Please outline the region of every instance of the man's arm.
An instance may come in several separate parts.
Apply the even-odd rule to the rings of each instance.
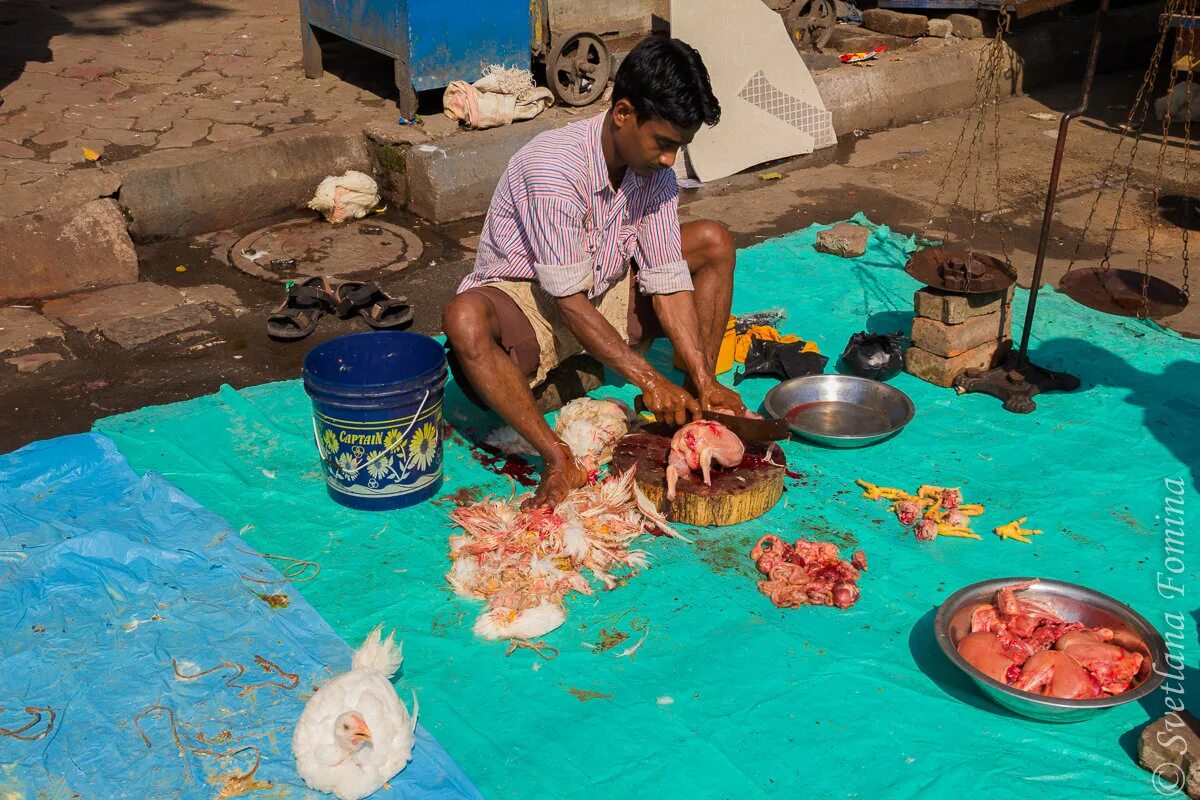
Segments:
[[[590,302],[583,292],[556,299],[560,320],[590,354],[642,390],[646,407],[659,419],[681,425],[699,416],[699,407],[695,399],[681,388],[675,385],[626,344],[622,337]],[[693,303],[691,313],[695,337],[695,311]]]
[[[701,408],[723,408],[740,415],[746,408],[737,393],[720,384],[715,377],[716,351],[708,352],[701,329],[690,268],[683,254],[681,229],[678,214],[678,187],[673,174],[663,173],[660,179],[661,187],[639,227],[638,239],[639,267],[638,279],[642,290],[651,295],[656,315],[667,337],[673,345],[696,392]]]

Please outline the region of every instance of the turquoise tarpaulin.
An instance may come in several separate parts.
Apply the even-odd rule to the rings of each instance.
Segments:
[[[983,698],[937,649],[930,627],[938,604],[960,586],[992,577],[1035,575],[1080,583],[1130,603],[1162,630],[1181,623],[1186,679],[1199,692],[1195,563],[1174,578],[1190,587],[1187,597],[1160,597],[1155,576],[1165,572],[1161,516],[1166,497],[1178,488],[1187,507],[1200,508],[1194,480],[1200,465],[1200,351],[1194,343],[1146,324],[1097,314],[1048,289],[1041,298],[1032,351],[1036,362],[1078,374],[1084,384],[1078,392],[1038,396],[1034,414],[1009,415],[991,397],[957,395],[902,374],[892,381],[916,402],[917,417],[900,436],[865,450],[829,450],[794,441],[784,445],[790,465],[801,473],[770,514],[739,526],[694,531],[694,545],[659,538],[648,543],[653,567],[611,592],[571,599],[567,624],[545,638],[559,653],[553,660],[473,638],[469,627],[480,606],[454,597],[446,587],[449,496],[508,495],[510,481],[486,469],[460,435],[446,441],[447,485],[440,501],[393,513],[367,514],[339,508],[325,495],[309,422],[310,406],[298,382],[267,385],[111,418],[99,424],[138,470],[156,470],[233,523],[256,548],[321,562],[321,577],[297,588],[344,638],[354,643],[379,621],[399,628],[406,644],[405,680],[421,694],[423,720],[489,798],[591,798],[599,792],[630,797],[946,798],[1047,793],[1063,798],[1154,798],[1154,789],[1131,755],[1138,729],[1164,710],[1160,694],[1070,726],[1017,718]],[[875,229],[866,257],[849,261],[814,252],[815,227],[740,252],[735,301],[738,313],[784,305],[789,315],[782,328],[812,341],[835,360],[852,332],[907,330],[917,284],[901,270],[910,245],[884,228]],[[859,602],[846,612],[826,608],[776,609],[757,590],[749,548],[767,532],[864,548],[870,561]],[[879,504],[863,499],[853,480],[914,489],[924,483],[962,487],[967,500],[988,507],[976,524],[984,539],[918,542]],[[447,398],[448,417],[458,431],[479,435],[497,422],[479,416],[452,387]],[[1028,545],[991,536],[990,529],[1023,516],[1044,533]],[[758,404],[773,381],[756,379],[739,386],[750,405]],[[613,386],[593,394],[632,399],[633,386]],[[669,370],[670,348],[660,344],[650,359]],[[1025,294],[1017,291],[1017,325]]]
[[[39,442],[0,458],[0,728],[10,735],[0,735],[0,796],[8,800],[100,800],[104,798],[209,798],[239,796],[317,798],[296,774],[290,737],[305,700],[332,674],[349,669],[350,650],[293,587],[222,520],[155,474],[138,479],[108,438],[91,433]],[[427,731],[419,728],[413,763],[378,798],[478,799],[478,791]]]

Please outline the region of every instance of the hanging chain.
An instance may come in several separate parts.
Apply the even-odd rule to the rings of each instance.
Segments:
[[[1160,35],[1133,104],[1130,109],[1109,161],[1101,177],[1101,183],[1079,236],[1067,269],[1067,273],[1073,269],[1089,232],[1100,202],[1112,176],[1118,158],[1127,138],[1133,138],[1112,225],[1107,236],[1100,266],[1104,272],[1110,268],[1110,257],[1126,195],[1132,175],[1134,162],[1146,116],[1152,102],[1152,86],[1157,75],[1169,29],[1167,25],[1170,15],[1179,6],[1179,0],[1166,0],[1166,6]]]
[[[1191,209],[1189,205],[1198,201],[1191,194],[1190,156],[1193,89],[1193,72],[1199,65],[1192,54],[1197,48],[1197,40],[1200,34],[1196,29],[1191,29],[1188,38],[1188,47],[1179,47],[1180,53],[1187,49],[1186,78],[1183,154],[1183,189],[1181,195],[1184,212],[1182,231],[1182,256],[1183,274],[1182,292],[1186,298],[1190,298],[1189,271],[1190,264],[1189,243],[1189,229],[1188,225],[1191,220]],[[1186,11],[1187,15],[1194,16],[1200,8],[1200,4],[1196,0],[1192,0]],[[1176,39],[1181,41],[1184,36],[1182,27]]]
[[[1159,204],[1163,169],[1167,154],[1172,120],[1172,99],[1177,80],[1173,58],[1167,58],[1168,81],[1166,99],[1162,120],[1161,135],[1152,186],[1150,208],[1150,222],[1147,228],[1147,240],[1141,284],[1141,298],[1137,316],[1139,320],[1147,318],[1149,310],[1149,287],[1151,276],[1151,270],[1155,256],[1154,246],[1159,224]],[[1178,4],[1181,12],[1189,8],[1194,0],[1185,0]],[[1167,18],[1167,30],[1169,31],[1170,14]]]
[[[996,35],[988,47],[986,56],[987,65],[984,71],[986,83],[981,89],[983,93],[978,118],[971,142],[971,150],[973,153],[982,141],[981,137],[989,114],[995,114],[998,126],[999,104],[999,82],[1005,46],[1003,39],[1007,24],[1007,10],[1002,7],[1001,15],[998,19]],[[983,166],[982,159],[977,159],[973,184],[973,191],[971,213],[971,224],[968,249],[973,251],[979,215],[979,192]],[[997,171],[993,193],[999,210],[999,175]],[[959,195],[965,185],[965,180],[960,186]],[[957,194],[953,204],[957,205],[959,198]]]
[[[947,233],[949,233],[949,212],[960,200],[972,162],[972,154],[976,146],[983,117],[987,108],[987,99],[992,92],[988,87],[996,84],[997,65],[1001,61],[995,54],[998,44],[1003,45],[1002,37],[1009,27],[1009,13],[1007,7],[1003,7],[999,18],[996,36],[978,63],[976,73],[976,105],[968,112],[961,131],[953,149],[944,174],[938,187],[919,235],[920,240],[927,241],[927,231],[934,221],[936,212],[950,180],[955,171],[955,163],[966,139],[975,113],[979,113],[980,117],[976,122],[970,145],[964,154],[958,190],[953,201],[947,207]],[[974,220],[975,214],[973,209],[972,232],[972,241],[974,237]]]
[[[1000,89],[998,83],[994,83],[993,122],[993,146],[996,208],[994,218],[1001,245],[1003,259],[1004,263],[1011,263],[1005,235],[1005,226],[1000,217],[1003,206],[1000,199],[1001,175],[1000,112]],[[1011,20],[1008,5],[1001,6],[996,39],[997,58],[1001,59],[1007,52],[1010,74],[1015,78],[1016,65],[1012,53],[1004,47],[1002,35],[1009,30]],[[1002,70],[1000,76],[1004,75]]]

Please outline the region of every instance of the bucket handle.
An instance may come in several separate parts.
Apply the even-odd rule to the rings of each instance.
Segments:
[[[403,434],[395,440],[393,444],[380,451],[362,465],[360,469],[364,469],[395,450],[399,445],[407,440],[421,415],[432,391],[427,390],[410,424]],[[315,417],[312,421],[315,444],[323,462],[328,463],[329,457],[324,448],[319,435]]]

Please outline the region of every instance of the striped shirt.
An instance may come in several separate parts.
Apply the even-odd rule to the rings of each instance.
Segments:
[[[676,176],[667,168],[643,177],[628,168],[618,191],[613,191],[600,144],[605,114],[538,135],[511,158],[493,196],[481,234],[474,271],[461,282],[458,292],[501,280],[534,280],[550,295],[563,297],[582,292],[595,299],[625,277],[631,260],[636,260],[638,288],[647,295],[693,290],[690,274],[682,254]]]

